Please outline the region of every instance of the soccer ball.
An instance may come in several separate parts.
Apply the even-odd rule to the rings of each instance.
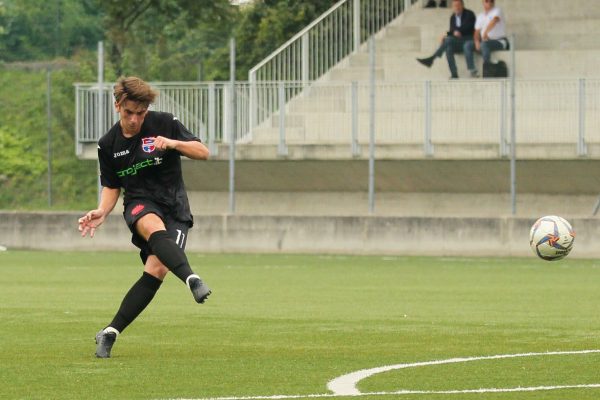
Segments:
[[[553,261],[562,259],[568,255],[572,249],[575,237],[575,233],[570,223],[563,218],[558,216],[546,216],[537,220],[533,225],[530,232],[530,245],[535,254],[542,259],[548,261]]]

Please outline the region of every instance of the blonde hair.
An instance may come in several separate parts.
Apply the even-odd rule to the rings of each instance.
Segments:
[[[142,104],[147,107],[152,103],[153,103],[158,94],[150,85],[138,77],[132,76],[128,77],[120,77],[117,82],[114,88],[114,97],[117,104],[121,104],[125,100],[131,100]]]

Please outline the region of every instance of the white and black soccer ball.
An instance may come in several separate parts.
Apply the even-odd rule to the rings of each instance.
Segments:
[[[573,247],[575,237],[575,233],[570,223],[562,217],[556,216],[546,216],[537,220],[533,225],[530,232],[530,245],[534,253],[543,260],[550,261],[560,260],[567,256],[571,251]]]

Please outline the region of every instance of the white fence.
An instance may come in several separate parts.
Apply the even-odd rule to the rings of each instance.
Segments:
[[[235,85],[235,113],[230,108],[231,86],[227,83],[154,83],[160,94],[153,109],[175,113],[189,129],[210,145],[230,141],[232,118],[237,143],[277,144],[281,155],[285,155],[286,146],[296,144],[349,144],[349,154],[357,155],[359,143],[368,143],[368,85],[363,82],[336,82],[306,84],[302,82],[270,82],[256,83],[240,82]],[[467,80],[459,81],[376,83],[375,133],[378,144],[421,146],[426,156],[435,156],[435,145],[453,144],[470,145],[497,144],[500,156],[508,155],[510,124],[510,86],[508,80]],[[576,156],[586,156],[588,143],[600,143],[600,80],[519,80],[515,83],[517,144],[571,144],[576,146]],[[76,135],[78,142],[95,142],[117,119],[113,109],[109,84],[105,89],[104,126],[98,128],[98,86],[79,83],[76,87],[77,118]]]
[[[231,116],[236,115],[236,138],[240,139],[249,131],[248,102],[248,86],[243,83],[236,85],[236,112],[232,113],[230,109],[231,85],[223,82],[209,82],[205,83],[187,82],[177,82],[173,83],[152,83],[153,87],[160,92],[155,104],[150,109],[171,113],[177,116],[187,128],[211,146],[215,143],[229,140]],[[76,138],[78,143],[95,142],[119,119],[114,107],[113,90],[113,84],[105,84],[103,88],[102,114],[104,118],[99,119],[99,92],[97,84],[77,83],[75,87],[76,99]]]

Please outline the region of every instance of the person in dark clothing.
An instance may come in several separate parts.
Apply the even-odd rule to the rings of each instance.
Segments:
[[[96,357],[109,359],[113,344],[126,327],[130,325],[152,300],[169,271],[187,285],[197,303],[203,303],[211,293],[210,289],[192,269],[184,252],[188,231],[194,225],[182,176],[181,155],[196,160],[206,160],[209,155],[208,149],[174,115],[148,110],[157,94],[149,84],[136,77],[124,77],[119,79],[114,89],[115,107],[121,119],[98,141],[98,152],[102,190],[98,208],[87,213],[78,220],[82,236],[92,236],[115,206],[123,188],[124,218],[132,234],[132,243],[140,249],[140,257],[144,267],[144,273],[125,296],[113,320],[96,334]]]
[[[416,60],[423,65],[428,67],[432,66],[436,58],[441,58],[445,52],[451,74],[451,78],[458,79],[458,73],[454,55],[458,52],[463,52],[468,43],[472,42],[475,29],[476,16],[472,11],[465,8],[463,0],[453,0],[452,5],[453,13],[450,19],[450,28],[448,32],[442,36],[441,43],[439,47],[432,56],[425,58],[419,58]]]
[[[427,5],[426,3],[425,8],[436,8],[437,6],[435,0],[428,0]],[[442,8],[446,8],[447,6],[447,1],[445,0],[440,0],[439,3],[439,7]]]

